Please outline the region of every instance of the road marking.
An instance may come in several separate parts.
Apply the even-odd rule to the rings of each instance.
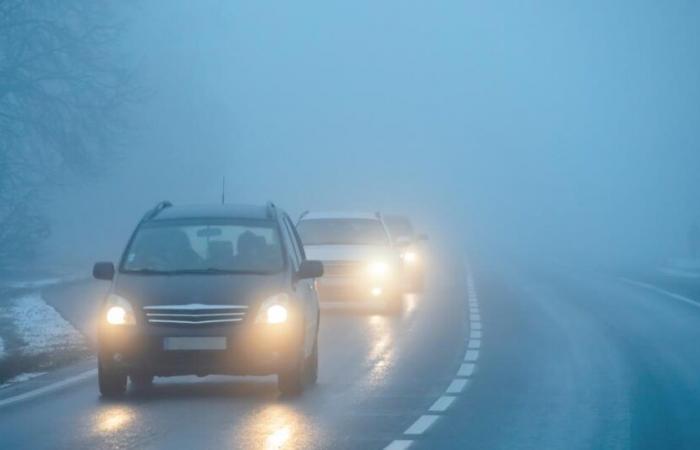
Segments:
[[[447,389],[446,392],[448,394],[457,394],[461,393],[466,386],[468,382],[468,380],[464,379],[454,379],[450,384]]]
[[[469,341],[468,348],[473,349],[479,349],[481,346],[481,340],[477,339],[472,339]]]
[[[419,435],[423,433],[438,420],[439,416],[435,415],[421,415],[403,434],[412,435]]]
[[[475,370],[475,364],[473,363],[463,363],[458,371],[457,375],[461,377],[468,377],[472,376]]]
[[[471,320],[470,327],[475,330],[480,330],[482,329],[482,325],[480,321],[472,321]]]
[[[407,449],[412,445],[413,441],[409,440],[393,440],[389,445],[384,448],[384,450],[405,450]]]
[[[674,299],[685,303],[700,309],[700,303],[697,302],[687,297],[664,290],[653,285],[638,281],[624,278],[619,278],[623,281],[629,284],[649,290],[653,291],[657,293]]]
[[[436,400],[429,410],[431,412],[443,412],[449,408],[456,398],[457,397],[451,396],[442,396]]]
[[[481,321],[481,317],[480,314],[474,314],[472,315],[471,316],[471,320],[474,321]]]
[[[97,369],[92,369],[74,376],[48,385],[31,391],[1,400],[0,401],[0,408],[19,402],[26,400],[61,389],[93,377],[97,374]]]
[[[479,355],[479,351],[470,349],[466,351],[464,359],[466,361],[475,361],[477,360]]]
[[[482,331],[478,330],[472,330],[470,333],[470,339],[481,339],[482,337]]]

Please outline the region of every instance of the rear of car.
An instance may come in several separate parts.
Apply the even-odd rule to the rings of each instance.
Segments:
[[[393,311],[400,309],[403,290],[403,283],[400,258],[380,214],[370,213],[317,212],[304,214],[296,224],[308,257],[324,262],[324,278],[317,282],[320,302],[368,302]]]
[[[287,215],[274,207],[240,207],[223,206],[214,208],[161,206],[152,211],[140,222],[128,244],[116,272],[111,263],[98,263],[94,270],[95,278],[113,280],[111,291],[104,302],[98,328],[98,368],[101,392],[107,396],[124,393],[127,375],[136,384],[149,385],[154,376],[226,374],[237,375],[259,375],[278,374],[281,391],[290,393],[300,390],[302,379],[315,381],[317,366],[318,301],[312,279],[322,275],[322,265],[306,260],[298,235]]]

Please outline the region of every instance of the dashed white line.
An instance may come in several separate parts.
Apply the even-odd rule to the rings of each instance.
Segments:
[[[482,329],[482,325],[480,321],[479,322],[475,321],[472,321],[470,325],[473,330],[480,330]]]
[[[472,361],[472,362],[477,360],[479,355],[479,351],[477,350],[467,350],[465,354],[464,360],[467,361]]]
[[[472,330],[470,333],[470,339],[481,339],[482,337],[482,331],[480,330]]]
[[[457,378],[452,381],[448,387],[446,391],[447,394],[457,394],[462,392],[466,386],[469,380],[465,379],[461,379]]]
[[[472,321],[481,321],[481,317],[480,314],[472,314],[470,317]]]
[[[452,404],[455,401],[456,397],[452,396],[441,396],[429,409],[430,412],[443,412],[447,410]]]
[[[386,446],[384,450],[404,450],[409,449],[413,442],[412,440],[394,440],[387,446]]]
[[[471,339],[468,344],[468,348],[471,349],[479,349],[481,346],[481,340],[479,339]]]
[[[436,415],[421,415],[403,434],[410,435],[418,435],[422,434],[436,422],[440,417]]]
[[[475,370],[475,364],[473,363],[463,363],[461,365],[457,375],[461,377],[468,377],[472,376]]]

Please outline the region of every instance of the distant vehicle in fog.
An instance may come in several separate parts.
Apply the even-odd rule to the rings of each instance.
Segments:
[[[111,262],[97,263],[93,270],[94,278],[113,281],[102,307],[98,327],[98,375],[100,392],[106,396],[120,395],[126,391],[127,376],[134,385],[150,385],[154,376],[226,374],[239,375],[262,375],[277,374],[280,392],[293,395],[317,380],[319,309],[313,279],[322,276],[323,267],[320,262],[307,260],[299,237],[288,215],[270,203],[266,206],[238,206],[228,205],[179,207],[163,202],[147,213],[138,225],[129,242],[117,270]]]
[[[324,278],[317,282],[320,301],[339,301],[360,302],[369,300],[390,312],[400,312],[404,287],[401,261],[396,247],[380,214],[365,212],[307,212],[302,215],[296,225],[309,257],[323,262],[325,273]]]
[[[396,246],[400,248],[400,254],[403,265],[403,269],[406,277],[411,286],[412,290],[420,291],[424,288],[425,270],[425,249],[423,244],[428,238],[426,234],[422,234],[416,233],[411,221],[407,216],[399,215],[384,215],[384,221],[388,228],[390,234]]]

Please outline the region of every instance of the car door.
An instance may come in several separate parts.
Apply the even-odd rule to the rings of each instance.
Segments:
[[[318,302],[315,287],[315,280],[309,279],[304,279],[296,282],[296,294],[303,303],[306,318],[305,341],[305,349],[307,356],[311,353],[318,329],[318,319],[319,315]],[[295,266],[295,270],[298,270],[299,266],[305,259],[305,255],[298,234],[289,217],[285,214],[282,220],[291,245],[293,263]]]

